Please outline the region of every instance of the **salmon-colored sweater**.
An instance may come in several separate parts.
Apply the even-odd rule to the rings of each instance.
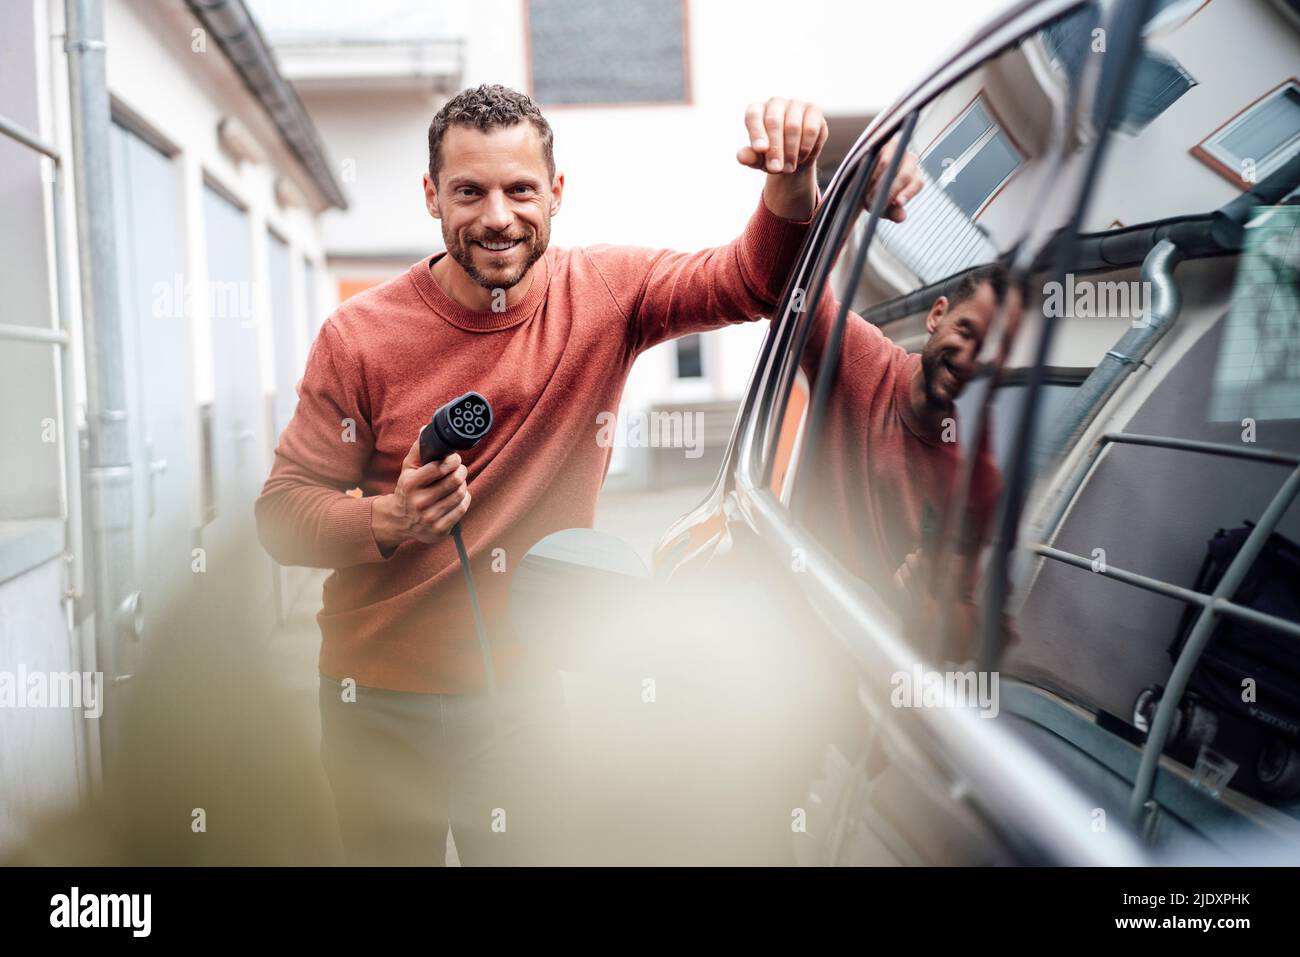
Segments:
[[[967,451],[956,442],[956,412],[953,408],[950,441],[945,441],[945,428],[928,426],[911,407],[910,385],[921,366],[921,354],[910,353],[884,336],[878,327],[849,312],[836,374],[810,471],[815,490],[808,500],[807,524],[825,540],[845,566],[885,595],[891,594],[893,575],[913,551],[937,549],[950,506],[959,495]],[[967,531],[978,539],[985,532],[1001,488],[1000,477],[985,441],[980,443],[967,504],[972,525]],[[819,337],[815,326],[804,368],[820,360]]]
[[[361,686],[430,693],[474,693],[483,690],[484,675],[465,586],[451,537],[431,546],[409,540],[384,559],[371,532],[371,496],[392,492],[403,458],[434,409],[471,388],[488,397],[494,413],[493,429],[478,446],[462,455],[473,500],[461,525],[489,630],[497,678],[503,686],[524,680],[536,666],[511,635],[506,600],[512,572],[533,543],[559,528],[590,527],[612,450],[597,442],[605,412],[617,413],[624,383],[635,356],[660,341],[764,316],[779,296],[808,226],[778,218],[761,203],[739,238],[724,246],[689,254],[619,245],[550,250],[539,260],[525,297],[501,313],[468,311],[443,292],[429,270],[435,256],[341,304],[322,327],[309,355],[295,414],[280,436],[272,471],[255,505],[259,536],[270,555],[281,563],[335,569],[323,588],[321,672],[336,679],[353,678]],[[343,494],[360,485],[364,498]]]
[[[959,537],[958,557],[932,578],[924,572],[906,592],[897,591],[893,577],[913,552],[932,558],[941,551],[942,536],[965,477],[967,450],[958,445],[955,407],[949,429],[928,425],[911,406],[910,385],[923,360],[890,340],[875,326],[851,311],[847,315],[834,379],[812,459],[799,464],[795,482],[810,481],[805,524],[843,565],[905,616],[912,639],[937,660],[964,660],[974,652],[976,560],[994,514],[1003,484],[989,446],[988,430],[973,443],[976,456],[964,515],[953,530]],[[815,384],[837,305],[829,295],[821,298],[800,364],[804,375]],[[949,633],[938,636],[937,604],[917,601],[917,589],[938,588],[930,596],[946,602],[950,587],[958,602],[948,620]]]

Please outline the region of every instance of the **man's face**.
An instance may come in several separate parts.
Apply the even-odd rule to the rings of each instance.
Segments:
[[[934,408],[947,408],[959,395],[976,370],[976,361],[997,307],[997,302],[991,283],[985,282],[978,285],[975,294],[955,304],[943,296],[936,300],[927,319],[927,328],[931,335],[922,352],[922,368],[927,400]]]
[[[530,122],[523,122],[485,132],[469,126],[451,126],[442,137],[439,182],[434,185],[425,174],[426,204],[432,216],[439,219],[447,253],[475,283],[487,289],[507,289],[518,283],[548,247],[550,217],[558,211],[563,183],[562,175],[551,180],[537,130]]]

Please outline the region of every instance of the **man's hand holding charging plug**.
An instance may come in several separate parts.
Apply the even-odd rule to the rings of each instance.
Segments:
[[[375,497],[372,507],[372,532],[385,557],[404,542],[410,540],[433,544],[445,537],[467,512],[471,499],[466,485],[467,471],[458,454],[453,453],[443,460],[421,464],[418,437],[405,458],[393,493]]]

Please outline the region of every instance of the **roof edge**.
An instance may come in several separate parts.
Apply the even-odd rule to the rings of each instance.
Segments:
[[[262,106],[289,148],[332,206],[341,210],[348,209],[348,203],[336,178],[317,130],[295,90],[279,71],[268,44],[243,0],[185,0],[186,6],[215,39],[249,90]]]

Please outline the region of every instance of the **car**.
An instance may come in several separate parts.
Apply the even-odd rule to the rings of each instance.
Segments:
[[[659,541],[651,578],[587,621],[607,669],[677,702],[674,720],[629,706],[606,722],[608,753],[633,754],[663,811],[655,847],[677,828],[676,859],[815,864],[1049,864],[1260,863],[1300,859],[1300,561],[1300,513],[1289,507],[1300,487],[1300,327],[1297,317],[1300,157],[1300,20],[1290,3],[1163,0],[1119,3],[1026,2],[1007,10],[877,116],[835,172],[768,330],[710,492]],[[874,163],[896,168],[904,147],[916,155],[926,184],[901,223],[885,222],[863,186]],[[589,557],[552,559],[627,572],[591,539]]]

